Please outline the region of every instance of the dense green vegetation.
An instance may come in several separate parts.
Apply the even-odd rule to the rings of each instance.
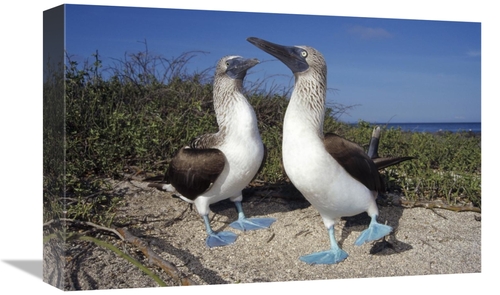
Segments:
[[[203,133],[216,131],[217,127],[213,111],[211,77],[208,69],[200,73],[186,73],[185,66],[196,53],[188,53],[172,60],[150,54],[146,51],[130,55],[110,69],[103,69],[97,53],[93,58],[94,62],[79,64],[67,57],[64,80],[59,76],[44,83],[44,105],[61,105],[60,95],[51,90],[58,81],[65,81],[65,94],[64,124],[60,114],[45,112],[44,125],[44,220],[61,217],[63,209],[66,217],[109,224],[110,213],[121,199],[119,195],[113,195],[105,188],[110,185],[108,179],[123,179],[124,174],[139,169],[156,174],[164,173],[170,158],[181,146],[185,145],[194,137]],[[428,200],[441,199],[450,204],[471,204],[481,207],[481,136],[470,136],[465,133],[424,134],[383,129],[379,153],[383,156],[414,156],[418,158],[387,169],[384,173],[389,191],[402,193],[409,200]],[[279,93],[275,90],[259,91],[264,80],[246,84],[246,93],[258,116],[261,135],[269,153],[267,163],[257,178],[264,183],[283,183],[287,180],[281,165],[281,138],[283,117],[286,109],[288,92]],[[349,106],[332,105],[326,110],[325,131],[335,132],[367,148],[374,126],[362,121],[355,127],[335,121],[339,114],[348,111]],[[65,169],[61,169],[61,160],[54,164],[54,159],[62,159],[62,131],[65,127]],[[61,178],[61,170],[65,177]]]

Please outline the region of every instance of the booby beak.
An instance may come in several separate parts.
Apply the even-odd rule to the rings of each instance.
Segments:
[[[252,44],[275,57],[284,63],[288,67],[292,70],[293,73],[306,71],[309,67],[309,66],[306,60],[307,54],[304,49],[296,46],[286,46],[273,43],[254,37],[250,37],[246,39]]]
[[[259,63],[259,60],[254,58],[250,59],[246,59],[241,57],[237,57],[232,59],[228,60],[228,64],[226,72],[231,78],[236,79],[243,79],[246,75],[246,71]]]

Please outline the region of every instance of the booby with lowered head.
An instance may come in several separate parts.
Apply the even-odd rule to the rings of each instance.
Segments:
[[[243,81],[248,69],[259,63],[258,59],[245,59],[239,56],[225,56],[219,60],[216,66],[213,89],[214,108],[219,129],[217,133],[203,135],[196,138],[187,146],[179,150],[170,163],[165,175],[164,179],[168,184],[161,185],[151,182],[149,186],[179,193],[181,199],[194,204],[198,212],[203,218],[208,236],[206,241],[207,247],[223,246],[233,243],[238,235],[228,231],[216,232],[211,229],[209,218],[209,205],[228,198],[235,203],[238,214],[238,219],[229,225],[239,230],[252,230],[270,227],[275,218],[246,218],[241,205],[242,197],[242,190],[249,184],[259,171],[264,162],[266,152],[259,133],[256,115],[253,108],[242,93]]]
[[[257,47],[279,59],[294,73],[295,79],[294,88],[284,118],[282,150],[284,168],[290,180],[320,214],[328,231],[331,247],[327,250],[299,257],[303,261],[310,264],[334,264],[346,259],[348,254],[338,246],[334,234],[334,225],[341,217],[356,215],[366,211],[371,218],[370,226],[360,234],[355,244],[361,245],[367,242],[380,239],[392,231],[392,227],[378,223],[377,218],[379,211],[375,200],[379,191],[383,190],[383,184],[376,165],[370,157],[357,145],[334,134],[323,135],[323,128],[327,82],[327,67],[323,55],[314,48],[307,46],[284,46],[253,37],[249,37],[248,41]]]

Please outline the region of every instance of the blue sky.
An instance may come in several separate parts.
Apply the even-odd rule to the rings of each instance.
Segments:
[[[322,52],[328,64],[328,87],[332,89],[328,94],[327,101],[355,107],[339,118],[343,121],[354,122],[360,120],[383,123],[390,122],[481,122],[481,23],[475,22],[438,21],[304,15],[271,13],[225,12],[218,11],[102,6],[68,5],[66,13],[66,48],[72,59],[81,62],[98,51],[105,65],[114,63],[113,59],[123,59],[125,54],[136,53],[145,49],[144,40],[150,52],[170,59],[188,51],[205,51],[191,60],[187,67],[195,71],[201,71],[211,67],[224,55],[233,54],[257,58],[263,62],[252,70],[246,78],[250,82],[271,76],[269,82],[287,87],[293,84],[292,74],[283,64],[246,41],[247,37],[254,36],[285,45],[311,45]]]

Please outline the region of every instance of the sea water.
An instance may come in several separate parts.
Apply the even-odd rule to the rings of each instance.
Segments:
[[[461,132],[461,131],[477,133],[481,133],[481,122],[467,122],[465,123],[371,123],[375,126],[380,126],[381,128],[394,129],[400,129],[404,131],[433,133],[450,131],[448,132]]]

